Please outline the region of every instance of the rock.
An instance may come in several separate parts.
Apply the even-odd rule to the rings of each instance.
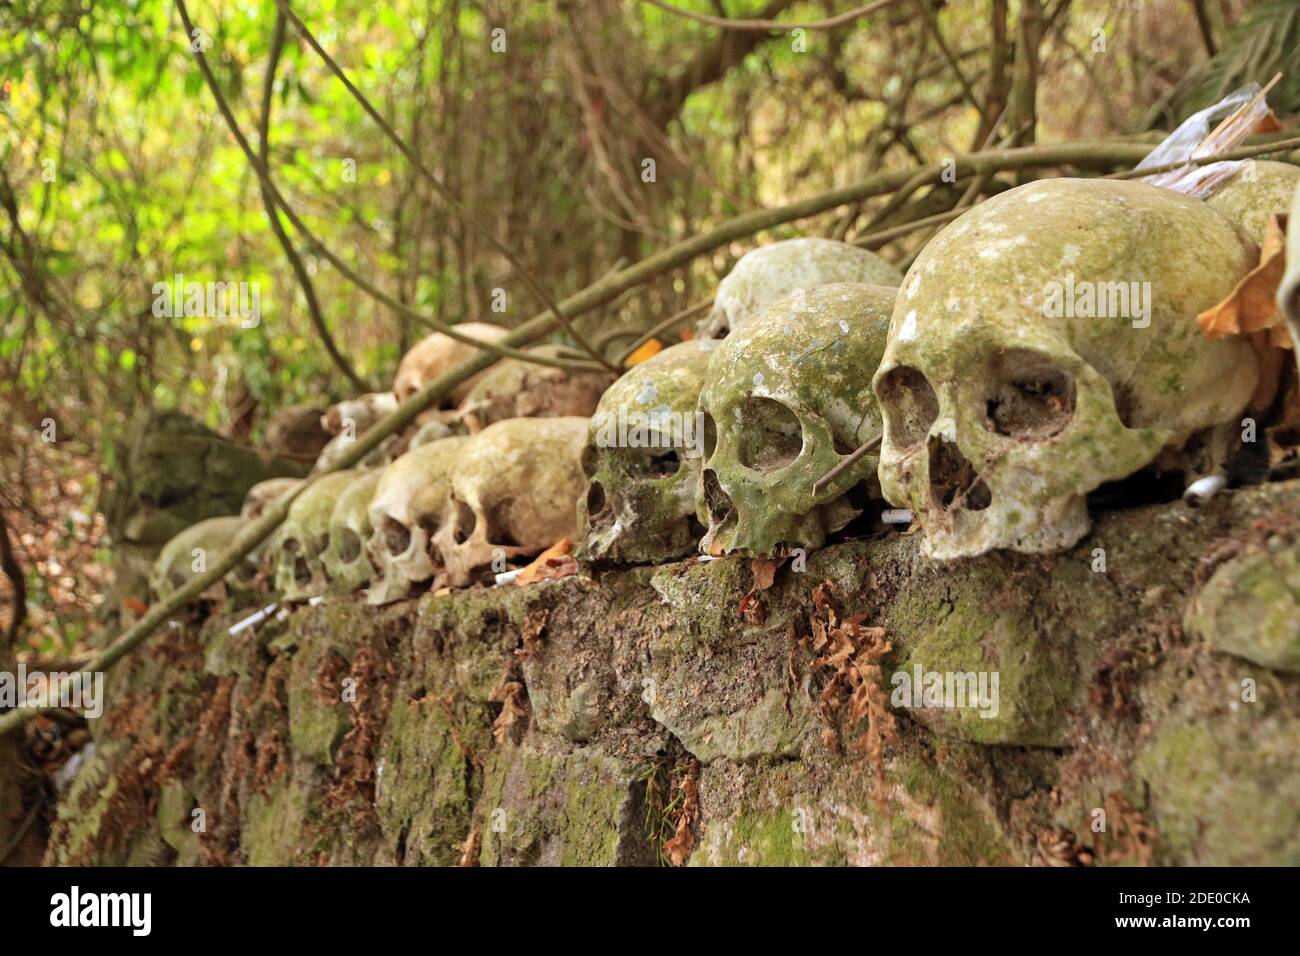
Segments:
[[[1218,567],[1188,607],[1184,622],[1186,632],[1207,641],[1216,649],[1266,667],[1300,673],[1300,540],[1275,549],[1256,550],[1233,558]]]

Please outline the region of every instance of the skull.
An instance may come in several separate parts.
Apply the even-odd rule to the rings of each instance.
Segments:
[[[328,544],[321,558],[329,579],[329,591],[336,594],[349,594],[366,586],[374,575],[375,570],[366,551],[366,544],[372,532],[369,516],[369,506],[382,475],[382,470],[362,471],[347,485],[339,496],[330,517],[328,529]]]
[[[183,586],[193,577],[205,572],[233,543],[237,535],[248,522],[244,517],[226,516],[203,520],[182,531],[167,542],[156,560],[150,584],[158,599],[166,600],[173,591]],[[244,595],[252,590],[257,570],[256,564],[250,557],[244,557],[223,581],[204,592],[203,596],[218,600],[227,596]]]
[[[414,345],[401,359],[394,382],[393,391],[399,404],[404,402],[428,383],[479,353],[478,349],[441,333],[433,333]],[[507,336],[508,331],[501,327],[484,323],[462,323],[455,327],[458,331],[485,342],[494,343]],[[454,408],[462,401],[483,373],[478,373],[457,385],[442,403],[444,407]]]
[[[300,483],[300,479],[283,477],[264,480],[253,485],[246,494],[240,516],[250,520],[260,517],[267,506],[295,488]]]
[[[1256,249],[1237,228],[1202,202],[1147,184],[1126,181],[1054,179],[1017,187],[976,207],[942,231],[922,252],[905,278],[891,322],[888,349],[873,382],[886,421],[879,469],[882,490],[892,504],[911,507],[921,518],[926,553],[944,560],[1000,548],[1040,552],[1072,546],[1089,530],[1085,495],[1104,483],[1130,476],[1210,428],[1237,420],[1258,382],[1257,359],[1243,337],[1209,342],[1200,333],[1194,317],[1223,299],[1255,261]]]
[[[1277,295],[1278,306],[1288,326],[1293,347],[1293,356],[1300,363],[1300,186],[1296,187],[1289,217],[1289,222],[1298,224],[1288,229],[1285,274]]]
[[[752,250],[740,258],[732,270],[719,284],[712,310],[700,326],[699,338],[720,338],[737,329],[750,318],[769,306],[795,293],[834,283],[863,283],[897,287],[902,283],[903,273],[875,253],[843,242],[817,238],[801,238],[778,242]]]
[[[452,489],[434,541],[445,563],[446,582],[456,587],[472,583],[477,573],[499,559],[533,556],[561,539],[577,537],[577,501],[586,486],[580,459],[587,436],[589,419],[577,417],[510,419],[496,423],[468,439],[452,476]]]
[[[583,453],[583,467],[590,480],[585,498],[579,504],[580,545],[577,553],[584,560],[624,563],[662,563],[693,551],[704,529],[696,519],[696,494],[702,458],[702,439],[696,410],[706,368],[716,343],[687,341],[661,351],[625,374],[606,391],[590,423],[588,444]]]
[[[331,406],[321,419],[321,426],[331,437],[350,432],[353,438],[359,437],[375,423],[398,407],[396,396],[392,392],[366,393],[354,399],[346,400]]]
[[[449,436],[421,445],[398,458],[385,469],[376,487],[367,511],[372,530],[367,543],[368,554],[381,576],[372,582],[367,595],[370,604],[385,604],[404,598],[419,585],[431,580],[441,568],[441,558],[431,546],[431,536],[437,528],[450,488],[450,472],[462,458],[467,437]]]
[[[321,557],[328,543],[329,522],[337,499],[359,473],[354,471],[342,471],[324,475],[317,479],[294,500],[276,538],[274,547],[276,587],[284,601],[302,601],[324,594],[328,580]]]
[[[486,371],[461,404],[460,409],[468,431],[472,434],[495,422],[510,418],[529,418],[591,415],[605,390],[614,379],[609,373],[597,370],[568,370],[506,358]],[[549,357],[557,356],[560,349],[552,344],[530,350]]]
[[[1290,208],[1292,199],[1300,180],[1300,167],[1288,163],[1261,160],[1248,162],[1245,167],[1204,202],[1237,224],[1258,244],[1262,245],[1268,220],[1275,214],[1286,214]]]
[[[707,553],[744,552],[755,555],[781,555],[796,547],[816,549],[860,513],[864,497],[876,497],[874,455],[863,456],[814,495],[814,484],[880,431],[880,420],[869,382],[885,347],[889,316],[897,289],[866,284],[846,283],[826,286],[780,301],[744,324],[718,345],[708,366],[700,401],[704,419],[706,459],[698,497],[698,515],[709,526],[700,548]]]

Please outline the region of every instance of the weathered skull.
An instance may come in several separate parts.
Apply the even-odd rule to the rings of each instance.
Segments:
[[[264,480],[252,486],[247,493],[241,511],[241,516],[250,520],[261,516],[267,506],[300,484],[300,479],[283,477]]]
[[[947,227],[922,251],[903,283],[892,318],[887,351],[873,382],[886,421],[879,472],[887,500],[919,514],[927,553],[943,560],[1005,547],[1035,553],[1071,546],[1090,528],[1084,496],[1104,483],[1134,474],[1211,427],[1237,421],[1259,379],[1255,352],[1243,338],[1207,342],[1198,330],[1196,314],[1222,300],[1255,261],[1256,249],[1234,225],[1200,201],[1139,182],[1055,179],[1025,185],[988,200]]]
[[[769,306],[795,293],[834,283],[863,283],[897,287],[904,277],[898,269],[873,252],[842,242],[818,238],[800,238],[773,243],[750,251],[739,259],[730,273],[719,283],[712,310],[699,327],[699,338],[720,338],[737,329],[750,318]]]
[[[510,419],[493,424],[468,439],[453,473],[451,493],[434,541],[445,563],[446,582],[453,586],[467,585],[497,558],[506,559],[534,555],[562,539],[577,537],[577,501],[586,486],[580,458],[586,441],[589,419],[576,417]]]
[[[328,529],[328,544],[321,558],[329,581],[328,591],[337,594],[349,594],[366,586],[375,574],[375,569],[366,551],[366,544],[372,532],[369,516],[369,506],[384,470],[371,470],[358,473],[338,497],[330,517]]]
[[[1258,244],[1262,244],[1269,219],[1274,215],[1287,213],[1300,180],[1300,167],[1287,163],[1260,160],[1247,162],[1242,170],[1204,201],[1240,226]]]
[[[703,453],[697,406],[706,368],[716,343],[687,341],[663,350],[623,375],[606,391],[592,419],[583,459],[584,471],[590,479],[585,498],[579,503],[580,559],[624,564],[659,563],[677,558],[694,550],[704,529],[696,519],[696,494]]]
[[[743,552],[755,555],[779,555],[797,547],[816,549],[859,514],[865,497],[876,497],[875,455],[865,455],[815,494],[813,485],[849,455],[880,432],[881,425],[870,380],[884,350],[890,314],[898,289],[867,284],[847,283],[825,286],[782,301],[753,318],[717,346],[708,367],[699,403],[704,415],[706,458],[698,498],[698,516],[709,525],[700,549],[709,554]]]
[[[371,582],[367,597],[370,604],[384,604],[404,598],[418,586],[430,581],[441,568],[441,556],[432,548],[431,537],[442,518],[442,512],[450,490],[450,473],[462,459],[467,437],[450,435],[412,449],[388,465],[376,486],[368,511],[372,531],[367,543],[368,553],[380,576]]]
[[[338,498],[358,474],[354,471],[342,471],[321,476],[295,499],[277,536],[272,550],[276,560],[275,575],[276,587],[284,601],[303,601],[323,594],[329,581],[321,557],[328,543],[329,521]]]
[[[461,404],[460,411],[470,435],[495,422],[511,418],[590,416],[614,377],[603,370],[570,370],[531,363],[515,359],[504,359],[486,371]],[[549,357],[556,357],[560,351],[556,345],[543,345],[530,350]]]
[[[366,393],[353,399],[348,399],[331,406],[321,419],[321,427],[333,437],[350,432],[353,438],[361,436],[376,422],[399,407],[396,397],[393,392]]]
[[[183,586],[192,578],[207,571],[230,546],[247,521],[238,515],[201,520],[168,540],[156,560],[150,582],[152,590],[159,600],[166,600],[174,590]],[[223,581],[204,592],[203,596],[219,600],[226,597],[246,594],[252,589],[257,569],[255,562],[247,557],[230,571]]]
[[[441,333],[433,333],[411,347],[401,360],[394,380],[393,391],[398,403],[403,403],[428,383],[479,353],[478,349]],[[457,331],[486,342],[495,343],[507,335],[508,331],[501,327],[485,323],[463,323],[456,326]],[[479,373],[462,382],[440,403],[443,408],[455,408],[484,373]]]

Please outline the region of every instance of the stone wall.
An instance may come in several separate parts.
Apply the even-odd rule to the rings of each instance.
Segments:
[[[740,613],[753,579],[748,561],[725,559],[579,576],[534,585],[424,597],[377,610],[355,599],[333,601],[231,636],[227,629],[249,609],[176,624],[110,678],[112,708],[95,726],[96,754],[64,795],[46,854],[55,863],[522,865],[541,864],[853,864],[1300,864],[1300,677],[1294,671],[1300,618],[1300,481],[1226,493],[1198,511],[1176,503],[1107,514],[1079,548],[1048,558],[1003,553],[945,565],[924,559],[909,536],[844,543],[809,556],[803,571],[788,567]],[[996,672],[997,716],[961,709],[895,707],[862,720],[854,704],[892,694],[895,672]],[[828,630],[849,648],[815,645]]]

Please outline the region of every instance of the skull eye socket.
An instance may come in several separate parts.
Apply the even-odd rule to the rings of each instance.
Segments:
[[[466,503],[459,501],[455,501],[456,512],[453,539],[458,544],[465,544],[474,532],[477,524],[477,518],[473,510]]]
[[[769,473],[787,466],[799,456],[803,446],[802,426],[794,412],[786,406],[770,398],[751,396],[739,408],[740,423],[737,454],[742,466],[763,473]]]
[[[286,552],[293,554],[297,553],[300,548],[300,543],[297,538],[290,537],[283,540],[281,547]]]
[[[924,441],[940,411],[937,395],[923,373],[913,367],[899,366],[892,369],[882,377],[878,392],[881,407],[888,423],[891,440],[899,446],[908,447],[917,445]]]
[[[707,459],[712,457],[716,449],[717,443],[717,433],[716,424],[713,418],[708,412],[703,412],[703,447],[704,457]]]
[[[589,444],[581,451],[580,462],[584,476],[589,479],[594,476],[598,466],[598,456],[596,448]]]
[[[411,541],[410,529],[392,517],[385,517],[383,523],[383,536],[385,545],[391,555],[399,555],[403,553],[409,548]]]
[[[345,527],[340,532],[340,540],[338,552],[341,560],[346,563],[350,563],[354,561],[360,556],[362,544],[360,537],[353,529]]]
[[[1038,441],[1053,437],[1065,429],[1073,418],[1076,398],[1074,378],[1068,371],[1046,357],[1028,351],[1014,351],[997,356],[993,373],[995,392],[987,398],[985,426],[995,433],[1025,441]]]

